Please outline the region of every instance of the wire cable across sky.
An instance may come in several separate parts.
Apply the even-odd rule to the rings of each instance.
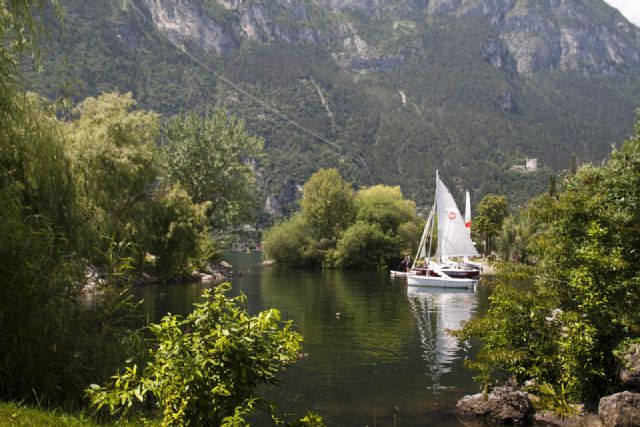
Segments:
[[[329,145],[335,149],[340,153],[344,153],[342,147],[319,134],[303,126],[294,120],[286,116],[275,107],[253,95],[215,70],[200,59],[188,51],[184,46],[172,39],[162,31],[158,31],[159,34],[199,66],[216,78],[229,86],[234,90],[250,99],[271,112],[281,119],[300,130],[318,140]],[[155,27],[154,22],[136,5],[131,1],[127,1],[126,4],[130,5],[135,12],[146,22]],[[361,161],[370,180],[372,179],[368,166],[362,156],[356,155],[355,161]]]

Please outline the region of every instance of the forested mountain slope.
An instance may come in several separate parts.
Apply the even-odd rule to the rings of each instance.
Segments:
[[[634,109],[640,105],[640,30],[601,0],[117,0],[62,0],[66,15],[63,25],[51,24],[50,38],[43,42],[42,62],[45,72],[37,73],[25,58],[26,84],[31,89],[54,98],[69,93],[75,100],[107,91],[131,91],[142,106],[169,115],[182,111],[220,105],[246,120],[249,129],[265,138],[267,158],[257,165],[261,178],[265,211],[283,214],[305,180],[320,167],[337,166],[346,178],[361,186],[379,183],[402,186],[403,193],[421,205],[430,204],[436,168],[456,193],[468,187],[477,199],[489,192],[507,193],[517,202],[546,187],[546,172],[568,168],[572,155],[583,161],[601,161],[614,143],[620,143],[633,129]],[[259,103],[225,83],[211,71],[224,77],[336,146],[305,133]],[[510,166],[527,157],[536,157],[544,172],[524,175],[508,171]],[[209,72],[176,48],[177,44],[210,68]]]

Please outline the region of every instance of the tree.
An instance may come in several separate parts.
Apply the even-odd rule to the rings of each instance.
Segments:
[[[475,219],[475,230],[478,235],[482,236],[485,242],[485,253],[490,254],[493,249],[493,237],[500,229],[504,220],[508,214],[508,204],[506,196],[498,195],[488,194],[478,203],[477,210],[478,213]]]
[[[636,135],[623,143],[621,150],[623,153],[630,154],[636,154],[640,152],[640,109],[637,109],[636,112],[637,122],[636,120],[635,129]]]
[[[193,112],[172,118],[162,127],[164,179],[169,183],[179,183],[188,193],[195,203],[211,202],[210,219],[214,227],[232,224],[247,220],[250,216],[256,192],[254,175],[255,161],[260,159],[263,145],[261,140],[248,134],[243,121],[227,116],[223,110],[207,111],[202,117]]]
[[[277,383],[276,375],[280,369],[296,361],[300,353],[302,337],[292,329],[292,322],[282,322],[278,310],[271,309],[250,317],[244,306],[246,299],[244,295],[232,298],[224,296],[232,287],[227,283],[202,293],[203,302],[195,304],[195,310],[184,319],[175,315],[166,315],[160,323],[149,325],[154,344],[149,352],[149,360],[144,366],[130,365],[114,377],[116,382],[104,388],[94,384],[87,390],[92,402],[98,409],[105,407],[113,414],[125,415],[137,402],[154,401],[163,425],[246,425],[244,417],[249,415],[255,406],[272,413],[274,408],[258,395],[258,386]]]
[[[382,232],[390,234],[396,234],[401,224],[416,220],[415,203],[408,200],[404,200],[399,186],[393,187],[382,185],[377,185],[358,191],[355,200],[357,214],[355,219],[372,224],[377,224]]]
[[[573,175],[568,175],[556,197],[543,196],[534,200],[528,208],[528,215],[543,226],[528,248],[537,261],[530,268],[519,265],[505,270],[535,278],[530,289],[520,290],[504,285],[499,286],[491,297],[491,305],[486,316],[467,322],[457,336],[464,339],[481,338],[484,346],[470,366],[480,371],[480,378],[487,387],[493,385],[498,377],[511,377],[520,384],[533,379],[537,385],[531,392],[542,394],[554,390],[565,390],[567,401],[593,403],[616,384],[615,350],[627,338],[636,334],[640,325],[640,314],[637,309],[640,299],[640,254],[637,250],[640,244],[640,156],[635,152],[613,152],[609,161],[601,167],[583,166]]]
[[[153,235],[149,250],[158,257],[156,266],[159,271],[166,274],[177,273],[188,274],[197,269],[204,267],[207,262],[212,260],[219,255],[215,249],[209,233],[209,226],[206,213],[211,203],[194,204],[186,191],[177,184],[171,188],[156,192],[154,196],[154,203],[149,211],[151,219],[150,224]]]
[[[267,231],[264,236],[262,246],[264,254],[270,259],[277,261],[280,267],[290,268],[313,267],[319,265],[322,260],[322,254],[316,250],[308,231],[308,226],[300,214],[296,214],[290,219],[277,224]]]
[[[126,239],[140,245],[148,247],[152,233],[146,233],[143,225],[146,220],[150,201],[157,177],[157,154],[156,141],[158,134],[158,115],[152,112],[130,111],[136,104],[130,94],[108,93],[95,98],[87,98],[74,111],[78,118],[67,124],[66,130],[70,143],[68,150],[77,186],[79,208],[86,224],[87,238],[85,252],[102,236],[114,236],[116,240]]]
[[[326,266],[347,269],[380,270],[387,269],[390,263],[397,258],[398,250],[393,238],[383,232],[377,224],[370,224],[360,221],[358,221],[345,230],[341,235],[337,243],[335,250],[329,252],[325,262]]]
[[[353,192],[347,182],[343,180],[339,173],[335,168],[321,169],[310,177],[304,186],[302,199],[300,203],[302,216],[316,239],[336,240],[342,230],[346,229],[352,222],[355,215],[355,208]]]
[[[335,169],[323,169],[313,175],[305,185],[300,213],[289,220],[276,225],[264,235],[263,249],[266,255],[286,267],[312,267],[321,265],[328,268],[355,269],[382,269],[397,261],[400,254],[414,249],[420,236],[420,226],[413,201],[403,199],[400,187],[378,185],[360,190],[356,196]]]

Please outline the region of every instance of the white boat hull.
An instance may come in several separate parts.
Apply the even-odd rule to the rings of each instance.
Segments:
[[[427,276],[423,275],[409,274],[407,277],[407,284],[410,286],[439,287],[444,288],[471,288],[475,286],[478,280],[470,279],[459,279],[442,276]]]
[[[393,277],[405,277],[411,273],[408,272],[391,270],[390,272],[390,276]]]

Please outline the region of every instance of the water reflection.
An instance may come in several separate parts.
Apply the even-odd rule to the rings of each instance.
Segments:
[[[470,318],[477,305],[477,295],[472,291],[464,289],[444,289],[407,286],[408,301],[415,318],[417,330],[417,336],[422,352],[421,356],[425,363],[426,374],[432,381],[432,389],[437,390],[443,387],[441,379],[442,375],[450,372],[453,368],[453,362],[460,358],[461,343],[447,333],[447,330],[458,330],[461,326],[461,322]]]
[[[242,254],[230,260],[242,276],[233,279],[233,294],[244,292],[248,298],[248,310],[253,313],[272,307],[279,309],[285,319],[292,319],[304,337],[304,351],[309,356],[281,373],[282,386],[267,391],[286,413],[302,415],[309,410],[318,411],[328,422],[329,426],[392,426],[395,420],[397,426],[460,425],[453,413],[455,402],[465,394],[477,392],[478,387],[471,379],[472,374],[461,365],[467,349],[445,333],[445,328],[457,329],[461,321],[485,309],[486,297],[482,290],[477,294],[463,290],[442,290],[423,288],[407,288],[405,281],[374,272],[354,272],[260,269],[257,265],[260,256]],[[165,285],[138,289],[139,296],[145,299],[145,307],[152,320],[157,320],[166,313],[187,314],[192,308],[203,288],[211,285],[189,284],[185,285]],[[256,421],[255,425],[267,425]]]

